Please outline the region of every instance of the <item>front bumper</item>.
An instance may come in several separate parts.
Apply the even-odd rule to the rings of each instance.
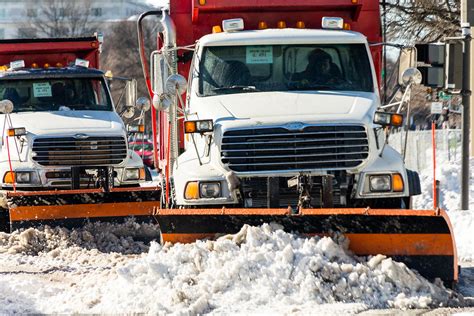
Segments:
[[[73,184],[72,177],[72,168],[59,168],[37,169],[18,169],[14,172],[29,172],[31,180],[29,183],[15,183],[15,188],[22,190],[38,190],[61,189],[71,189]],[[138,173],[143,174],[143,176],[136,179],[125,179],[124,171],[125,167],[111,167],[114,181],[113,185],[114,187],[127,186],[136,186],[145,181],[144,176],[144,170]],[[86,172],[81,172],[79,179],[79,185],[81,189],[87,189],[96,188],[100,186],[98,182],[99,178],[96,171],[98,167],[84,167],[87,168],[91,168]],[[2,181],[2,189],[8,190],[13,189],[13,184]],[[132,167],[129,169],[143,169],[143,167]]]

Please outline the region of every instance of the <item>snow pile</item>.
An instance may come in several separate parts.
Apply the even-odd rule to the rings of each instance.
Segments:
[[[460,161],[454,162],[445,161],[439,163],[436,174],[436,179],[440,181],[439,204],[440,207],[449,211],[459,210],[460,206],[460,198],[461,166]],[[425,169],[420,173],[421,187],[421,191],[424,193],[414,198],[414,207],[417,209],[433,209],[433,173],[432,169]],[[469,208],[474,211],[474,178],[471,177],[469,185],[470,192],[469,193],[471,203]],[[471,159],[469,168],[471,173],[474,173],[474,159]]]
[[[150,224],[138,224],[131,219],[123,224],[95,223],[90,223],[79,229],[69,230],[65,228],[44,226],[37,229],[31,228],[21,231],[16,231],[10,234],[0,232],[0,253],[22,253],[31,255],[35,255],[41,252],[48,252],[75,246],[87,249],[95,249],[101,252],[117,252],[126,254],[139,253],[149,250],[144,242],[135,240],[137,237],[149,240],[157,236],[158,227]]]
[[[462,303],[452,292],[439,285],[432,284],[410,270],[404,265],[382,255],[358,259],[348,254],[346,241],[339,244],[327,237],[300,238],[265,223],[262,227],[244,226],[238,234],[220,238],[215,241],[198,241],[192,244],[160,245],[153,242],[147,256],[137,260],[118,270],[118,279],[106,285],[101,300],[90,312],[139,312],[188,314],[217,313],[256,313],[263,310],[283,311],[304,311],[305,307],[331,303],[357,303],[361,306],[376,308],[394,307],[399,308],[423,308],[437,306],[458,305]]]
[[[454,237],[456,244],[458,259],[460,262],[474,261],[474,234],[472,230],[474,229],[474,208],[471,208],[471,210],[463,211],[449,211],[448,214],[453,227]]]

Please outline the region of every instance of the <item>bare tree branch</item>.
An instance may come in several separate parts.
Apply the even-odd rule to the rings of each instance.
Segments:
[[[456,35],[460,28],[460,0],[445,0],[441,1],[425,0],[387,0],[380,3],[385,4],[387,11],[383,14],[386,14],[387,26],[387,36],[388,40],[400,40],[412,43],[416,41],[421,41],[428,42],[440,40],[444,37]]]
[[[80,1],[62,0],[41,0],[33,3],[36,5],[30,7],[26,12],[27,20],[23,25],[19,32],[19,37],[66,37],[92,35],[97,29],[98,24],[94,21],[91,10],[91,0]]]

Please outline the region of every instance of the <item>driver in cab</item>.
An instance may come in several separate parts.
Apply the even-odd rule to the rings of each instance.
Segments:
[[[337,65],[333,63],[330,55],[326,52],[321,49],[313,49],[308,55],[308,63],[305,70],[302,72],[296,73],[292,76],[292,80],[301,82],[303,84],[310,84],[323,85],[332,84],[336,83],[342,78],[341,73]]]

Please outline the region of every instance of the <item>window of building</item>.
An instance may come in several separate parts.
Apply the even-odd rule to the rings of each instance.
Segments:
[[[18,29],[18,33],[17,37],[20,38],[32,38],[36,37],[36,30],[32,28],[27,28],[27,27],[25,28],[20,28]]]
[[[94,16],[98,17],[102,16],[102,8],[92,8],[91,11],[92,16]]]

